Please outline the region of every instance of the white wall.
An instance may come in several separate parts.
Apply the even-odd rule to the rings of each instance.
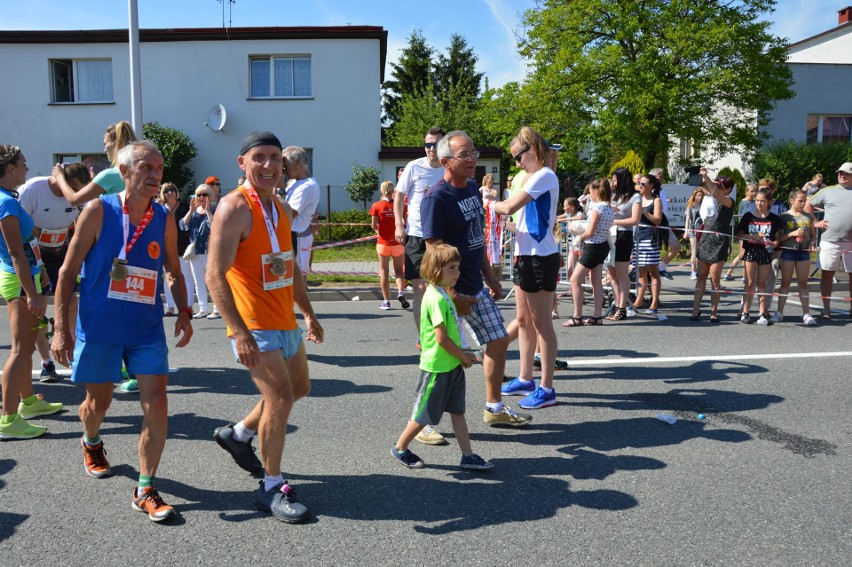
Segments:
[[[788,51],[788,63],[821,63],[852,64],[852,23],[847,23],[842,27],[810,40],[803,41],[790,47]]]
[[[239,174],[236,158],[242,137],[254,130],[271,130],[277,134],[285,146],[294,144],[312,148],[314,172],[320,184],[343,185],[349,179],[353,159],[364,165],[377,166],[380,147],[380,41],[376,39],[321,39],[313,40],[272,40],[141,43],[143,119],[182,130],[193,139],[199,154],[190,164],[199,183],[210,174],[222,178],[224,190],[234,187]],[[0,68],[4,77],[19,77],[17,83],[8,80],[0,81],[0,97],[6,109],[0,116],[2,142],[22,146],[33,175],[48,174],[55,153],[94,153],[103,151],[102,140],[106,125],[130,117],[128,51],[126,44],[0,45]],[[49,58],[73,58],[112,57],[115,105],[50,105]],[[312,55],[312,100],[249,100],[249,54],[303,54]],[[223,132],[212,132],[203,126],[213,105],[224,104],[228,120]]]

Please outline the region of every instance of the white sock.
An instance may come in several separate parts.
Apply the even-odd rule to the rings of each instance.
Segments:
[[[522,378],[518,377],[519,381],[524,384],[527,384],[534,381],[535,380],[526,380]]]
[[[492,402],[487,402],[486,404],[486,408],[493,413],[498,414],[496,413],[501,413],[503,409],[503,405],[502,400],[501,402],[491,403]]]
[[[238,441],[244,443],[249,442],[255,434],[256,432],[245,427],[244,423],[241,421],[235,425],[233,429],[234,431],[234,438]]]
[[[277,486],[284,482],[283,476],[284,475],[280,474],[275,476],[264,475],[264,491],[268,492]]]
[[[542,386],[538,386],[548,394],[552,393],[553,392],[553,388],[547,388]]]

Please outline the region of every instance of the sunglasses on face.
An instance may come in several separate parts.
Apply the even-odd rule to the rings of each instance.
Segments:
[[[176,190],[172,189],[168,189],[164,191],[164,194],[176,194],[177,192]]]
[[[648,186],[652,185],[651,184],[647,182],[639,182],[638,185],[643,187]]]
[[[214,182],[213,185],[217,186],[221,186],[221,183],[219,182]]]
[[[423,144],[426,149],[431,149],[436,147],[437,145],[437,143],[427,142]]]
[[[532,148],[528,145],[526,145],[518,154],[514,155],[512,155],[512,157],[515,162],[519,162],[524,154],[530,150]]]
[[[196,198],[206,198],[210,196],[210,195],[206,193],[201,193],[203,194],[196,194]]]

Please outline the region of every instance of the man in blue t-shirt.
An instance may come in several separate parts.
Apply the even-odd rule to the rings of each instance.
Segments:
[[[486,380],[486,406],[483,420],[490,425],[503,425],[522,426],[530,423],[531,416],[516,413],[502,404],[501,389],[509,340],[504,320],[493,298],[502,298],[502,288],[492,271],[485,252],[484,223],[484,212],[478,186],[473,178],[479,153],[468,135],[462,131],[454,131],[443,137],[438,143],[437,154],[445,170],[443,180],[423,197],[420,210],[423,235],[428,247],[444,241],[458,248],[461,255],[460,276],[455,288],[455,302],[460,315],[464,316],[476,335],[479,344],[485,345],[483,365]],[[483,277],[489,289],[483,287]]]

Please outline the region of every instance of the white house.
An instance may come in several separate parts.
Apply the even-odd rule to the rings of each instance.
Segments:
[[[814,143],[835,140],[852,141],[852,65],[852,7],[846,7],[838,12],[838,26],[789,46],[787,64],[793,74],[795,95],[792,99],[778,102],[766,129],[771,141],[790,140]]]
[[[379,26],[347,26],[343,27],[293,27],[174,29],[140,30],[140,42],[143,120],[185,131],[195,143],[199,155],[189,164],[200,183],[210,174],[221,178],[225,189],[233,188],[240,173],[236,161],[240,140],[252,130],[272,130],[285,145],[303,145],[311,154],[314,175],[322,185],[343,186],[351,175],[353,159],[364,165],[379,166],[381,101],[380,92],[387,51],[387,32]],[[0,143],[18,144],[26,154],[32,175],[47,175],[55,162],[103,156],[103,133],[107,125],[131,117],[128,36],[127,30],[88,30],[84,31],[0,31],[0,99],[4,104],[0,119]]]

